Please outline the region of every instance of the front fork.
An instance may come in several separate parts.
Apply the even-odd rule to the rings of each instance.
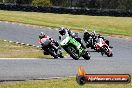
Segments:
[[[85,52],[85,51],[81,46],[79,50],[78,48],[78,54],[80,58]]]

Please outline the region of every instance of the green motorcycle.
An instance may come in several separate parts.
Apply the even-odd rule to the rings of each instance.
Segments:
[[[90,57],[90,53],[83,48],[82,48],[80,43],[70,36],[66,35],[68,36],[63,36],[63,39],[61,39],[60,44],[63,49],[74,59],[77,60],[81,57],[82,57],[86,60],[89,60],[91,56]]]

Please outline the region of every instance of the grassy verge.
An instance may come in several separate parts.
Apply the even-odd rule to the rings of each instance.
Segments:
[[[130,17],[118,17],[100,16],[93,16],[79,15],[61,14],[46,13],[28,12],[10,11],[4,11],[0,10],[0,20],[2,21],[6,21],[17,22],[29,24],[45,26],[56,27],[64,26],[67,27],[77,30],[82,30],[82,28],[86,28],[95,29],[97,32],[109,34],[120,35],[132,36],[132,18]]]
[[[77,84],[75,78],[67,78],[65,79],[50,80],[39,81],[35,81],[21,82],[4,83],[3,82],[0,86],[0,88],[132,88],[132,83],[126,84],[86,84],[83,86],[81,86]]]
[[[28,46],[18,45],[14,43],[11,43],[5,42],[1,40],[0,41],[0,58],[47,58],[50,56],[44,56],[41,50],[31,47]]]

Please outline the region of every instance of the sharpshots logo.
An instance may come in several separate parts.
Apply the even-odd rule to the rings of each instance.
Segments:
[[[86,74],[85,70],[81,67],[80,67],[78,71],[78,73],[76,77],[77,83],[81,85],[85,84],[86,83],[130,83],[131,79],[131,78],[129,74]]]

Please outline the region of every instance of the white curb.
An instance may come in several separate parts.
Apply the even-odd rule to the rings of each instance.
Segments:
[[[17,42],[5,40],[2,41],[6,42],[13,43],[21,45],[30,46],[37,48],[37,49],[41,49],[41,47],[39,46],[29,44]]]

